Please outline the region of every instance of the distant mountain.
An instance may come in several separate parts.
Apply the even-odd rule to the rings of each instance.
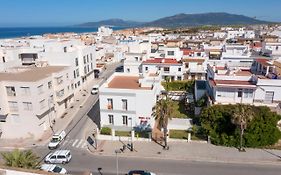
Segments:
[[[166,17],[150,22],[144,23],[145,22],[128,21],[120,19],[112,19],[95,22],[89,22],[77,25],[77,26],[82,27],[98,27],[102,26],[119,27],[150,27],[148,26],[155,27],[185,27],[192,26],[215,25],[244,25],[249,24],[247,25],[256,24],[268,24],[273,22],[264,21],[249,17],[243,15],[239,15],[220,12],[221,13],[213,13],[191,14],[185,14],[183,13],[172,16]]]
[[[253,24],[265,24],[270,23],[272,22],[258,20],[253,18],[242,15],[238,15],[226,13],[221,12],[223,13],[212,13],[192,14],[185,14],[183,13],[168,17],[163,18],[147,23],[144,24],[144,26],[166,27],[175,27],[192,26],[213,25],[237,25],[242,24],[240,25]]]
[[[102,26],[119,27],[133,27],[138,26],[143,24],[145,23],[133,21],[127,21],[120,19],[108,19],[110,20],[106,20],[95,22],[89,22],[77,25],[77,26],[82,27],[98,27]]]

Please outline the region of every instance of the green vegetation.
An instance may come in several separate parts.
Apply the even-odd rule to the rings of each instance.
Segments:
[[[180,100],[182,101],[174,101],[175,104],[174,115],[173,117],[176,118],[192,118],[194,115],[194,111],[192,111],[188,110],[187,105],[188,105],[190,104],[186,104],[185,100]]]
[[[273,145],[281,138],[281,132],[277,127],[277,123],[281,118],[281,116],[276,114],[275,112],[271,112],[268,107],[259,107],[243,105],[237,104],[239,105],[215,105],[208,108],[204,109],[201,115],[200,121],[205,135],[209,135],[213,144],[220,145],[228,146],[243,147],[241,145],[248,147],[262,147],[266,146]]]
[[[131,135],[130,131],[115,131],[115,136],[128,137],[132,136]]]
[[[102,127],[100,133],[104,135],[111,135],[111,128],[107,127],[103,127],[103,129]]]
[[[169,136],[170,138],[181,139],[187,139],[188,137],[188,131],[186,130],[170,130],[169,132]]]
[[[4,160],[6,166],[13,167],[29,169],[35,169],[38,167],[36,167],[39,163],[38,159],[40,158],[36,155],[30,150],[25,151],[21,151],[17,149],[11,152],[6,152],[2,153],[2,156]]]
[[[175,81],[171,82],[165,81],[167,82],[162,82],[162,86],[164,87],[166,91],[187,91],[192,93],[194,88],[194,81]]]
[[[153,112],[152,115],[155,119],[158,125],[159,130],[160,129],[163,128],[164,130],[164,149],[166,149],[168,148],[167,141],[167,134],[168,128],[167,130],[168,125],[168,121],[173,118],[171,117],[176,115],[174,115],[175,111],[175,105],[176,105],[174,101],[167,97],[166,99],[162,99],[156,102],[156,104],[153,108]]]

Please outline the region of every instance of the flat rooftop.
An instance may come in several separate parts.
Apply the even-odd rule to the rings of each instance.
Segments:
[[[121,89],[134,89],[149,90],[152,88],[150,87],[141,87],[139,81],[140,78],[137,76],[115,76],[108,84],[108,88]]]
[[[46,67],[20,67],[11,69],[11,71],[9,72],[4,72],[0,73],[0,81],[10,81],[29,82],[35,82],[37,81],[48,77],[53,73],[59,72],[67,68],[67,66],[48,66]]]

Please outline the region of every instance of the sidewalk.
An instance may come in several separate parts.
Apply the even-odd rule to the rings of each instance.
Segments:
[[[211,144],[196,142],[196,141],[189,143],[185,142],[171,141],[169,143],[169,150],[163,150],[161,146],[160,146],[154,142],[139,142],[135,141],[134,144],[134,148],[136,151],[132,152],[127,149],[122,153],[119,154],[120,157],[128,157],[151,158],[163,159],[184,160],[199,161],[210,162],[233,163],[259,164],[272,164],[281,165],[281,150],[274,150],[252,149],[246,149],[246,152],[240,152],[235,148],[224,147],[220,146],[216,146]],[[111,156],[116,156],[115,151],[116,149],[120,149],[122,147],[122,143],[119,141],[98,141],[98,148],[96,151],[92,151],[92,154],[96,155]],[[123,141],[127,144],[129,142]]]

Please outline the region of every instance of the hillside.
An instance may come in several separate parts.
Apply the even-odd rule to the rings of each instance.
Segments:
[[[98,27],[102,26],[119,27],[133,27],[138,26],[144,24],[140,22],[131,21],[127,21],[120,19],[108,19],[110,20],[106,20],[95,22],[89,22],[77,25],[77,26],[82,27]]]

